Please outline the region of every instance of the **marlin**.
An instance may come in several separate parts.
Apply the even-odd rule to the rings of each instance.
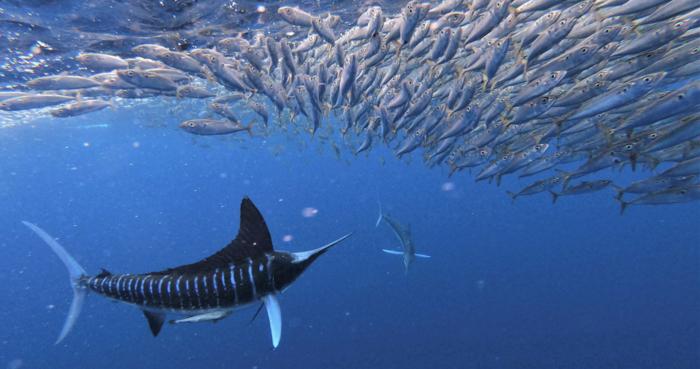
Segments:
[[[113,274],[105,270],[95,276],[88,276],[85,270],[54,238],[34,224],[24,221],[23,223],[45,241],[63,262],[68,270],[73,291],[73,299],[66,319],[56,343],[60,343],[69,333],[77,320],[86,295],[91,292],[134,306],[143,311],[154,337],[158,335],[165,321],[166,314],[177,314],[185,318],[169,321],[175,323],[215,322],[228,316],[236,309],[261,302],[266,308],[271,331],[273,347],[277,347],[281,338],[282,320],[280,307],[277,296],[293,283],[315,260],[335,245],[348,238],[350,233],[322,247],[308,251],[294,253],[274,250],[268,228],[260,212],[249,198],[244,197],[240,207],[240,225],[237,237],[221,250],[198,262],[167,269],[162,271],[142,274]]]
[[[380,203],[379,216],[374,227],[378,227],[383,220],[391,229],[401,244],[403,250],[401,251],[386,249],[382,249],[383,252],[394,255],[402,255],[406,273],[410,265],[415,259],[416,257],[421,258],[430,258],[430,256],[425,254],[416,253],[415,246],[412,240],[410,226],[404,226],[387,214],[382,211]]]

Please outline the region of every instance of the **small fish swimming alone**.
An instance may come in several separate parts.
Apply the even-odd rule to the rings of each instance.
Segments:
[[[391,229],[401,244],[403,251],[392,250],[388,249],[382,249],[383,252],[394,255],[402,255],[406,273],[408,272],[409,267],[415,259],[416,257],[421,258],[430,258],[431,256],[424,254],[416,253],[415,246],[412,239],[410,227],[405,227],[387,214],[383,212],[380,205],[379,216],[375,225],[377,228],[383,220]]]
[[[158,336],[167,314],[178,314],[187,316],[169,323],[188,323],[210,321],[214,322],[229,316],[235,309],[259,302],[265,304],[270,324],[273,346],[277,347],[281,338],[282,320],[277,294],[281,293],[305,271],[317,258],[351,235],[346,235],[322,247],[308,251],[294,253],[274,250],[270,234],[262,215],[249,198],[245,197],[241,202],[239,232],[235,239],[221,250],[198,262],[146,274],[113,274],[105,270],[95,276],[88,276],[82,266],[52,237],[36,225],[25,221],[23,223],[45,241],[63,262],[68,270],[74,295],[68,315],[56,344],[61,342],[71,330],[77,319],[88,291],[135,306],[143,311],[153,335]]]

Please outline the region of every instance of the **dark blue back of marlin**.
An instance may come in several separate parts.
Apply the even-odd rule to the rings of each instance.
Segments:
[[[168,312],[186,316],[171,323],[214,321],[224,318],[236,308],[262,301],[267,309],[274,347],[278,345],[281,334],[281,314],[276,295],[288,287],[317,258],[331,247],[348,237],[347,235],[318,249],[296,253],[274,251],[268,228],[262,216],[250,199],[246,198],[241,201],[239,234],[231,243],[216,253],[198,262],[156,272],[141,274],[113,274],[104,270],[96,276],[87,276],[85,270],[47,233],[32,223],[23,222],[46,242],[61,259],[69,270],[74,296],[67,319],[56,343],[60,342],[69,333],[79,314],[85,296],[88,290],[118,301],[138,306],[144,312],[154,337],[159,333]]]

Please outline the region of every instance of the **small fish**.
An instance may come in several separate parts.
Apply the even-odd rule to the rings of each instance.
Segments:
[[[252,123],[245,127],[238,121],[229,119],[224,120],[204,119],[193,119],[182,122],[179,127],[189,133],[197,135],[225,135],[245,131],[252,136]]]
[[[84,66],[89,69],[97,71],[109,71],[119,69],[124,69],[128,68],[128,63],[123,59],[117,56],[95,53],[82,53],[75,57],[75,59]]]
[[[81,89],[100,86],[100,83],[88,77],[72,76],[66,76],[61,75],[57,76],[40,77],[32,80],[26,83],[27,87],[37,90],[66,90]]]
[[[649,193],[631,201],[624,201],[620,200],[621,209],[619,214],[623,214],[627,207],[631,205],[662,205],[684,203],[700,200],[700,184],[696,184],[694,185],[684,186],[656,192]]]
[[[30,95],[26,95],[12,98],[0,102],[0,110],[9,111],[18,111],[42,108],[62,104],[68,102],[73,101],[74,97],[61,95],[45,94],[34,94]]]
[[[305,27],[312,27],[313,16],[297,7],[283,6],[278,9],[277,13],[283,20],[292,25],[300,26]]]
[[[569,186],[565,186],[563,190],[559,192],[550,191],[552,198],[552,202],[556,203],[557,199],[562,196],[577,195],[595,192],[599,191],[608,187],[612,184],[611,180],[603,179],[605,180],[587,181],[583,181],[577,184]]]
[[[156,90],[170,90],[175,91],[178,86],[175,82],[168,78],[152,72],[132,69],[125,70],[121,70],[117,71],[117,75],[124,81],[137,87]]]
[[[106,108],[113,105],[108,102],[100,100],[83,100],[72,103],[64,105],[61,107],[51,111],[50,112],[51,115],[58,118],[62,118],[76,116],[98,111]]]

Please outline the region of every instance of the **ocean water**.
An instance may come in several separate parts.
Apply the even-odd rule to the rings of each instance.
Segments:
[[[31,117],[0,130],[0,368],[335,368],[346,368],[693,369],[700,368],[700,202],[667,206],[630,207],[622,217],[612,190],[560,198],[555,205],[547,194],[511,200],[504,190],[516,191],[529,182],[506,176],[500,185],[474,181],[474,175],[464,171],[450,177],[445,167],[427,168],[419,151],[400,160],[382,144],[358,155],[340,144],[336,153],[330,138],[298,133],[225,137],[195,137],[177,128],[182,119],[205,105],[169,99],[144,101],[74,118]],[[144,273],[195,261],[214,253],[237,235],[240,200],[246,195],[253,200],[267,220],[276,250],[301,251],[316,248],[351,231],[353,236],[324,255],[281,297],[283,328],[281,345],[273,351],[265,311],[254,320],[255,305],[216,323],[165,325],[159,337],[153,338],[139,309],[90,294],[74,330],[62,343],[54,345],[70,303],[71,291],[64,265],[21,221],[35,222],[50,233],[93,275],[103,268],[115,273]],[[418,252],[431,255],[431,259],[417,259],[406,273],[401,258],[380,251],[400,246],[386,223],[375,227],[380,203],[383,210],[410,227]],[[628,184],[644,174],[626,169],[622,171],[605,170],[594,176]]]

